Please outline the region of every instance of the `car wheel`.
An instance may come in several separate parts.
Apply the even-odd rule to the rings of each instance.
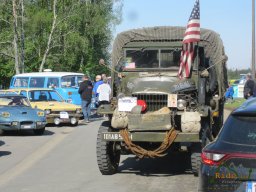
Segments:
[[[118,170],[119,163],[120,159],[120,149],[118,149],[120,145],[120,142],[115,142],[103,141],[101,137],[101,133],[106,132],[113,131],[110,125],[110,122],[108,121],[104,121],[100,127],[98,132],[97,139],[97,149],[96,147],[97,155],[97,161],[99,169],[103,176],[104,175],[110,175],[115,174]]]
[[[43,135],[45,130],[45,127],[40,129],[35,129],[33,130],[35,135]]]
[[[74,124],[71,123],[71,126],[74,127],[78,126],[78,119],[77,122]]]

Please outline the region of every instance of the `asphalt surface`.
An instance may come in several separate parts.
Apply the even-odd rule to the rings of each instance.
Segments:
[[[147,159],[139,160],[131,155],[123,155],[121,159],[118,173],[111,176],[102,176],[98,169],[96,158],[96,142],[97,132],[102,120],[98,119],[85,125],[80,125],[77,127],[69,127],[65,126],[59,127],[47,127],[47,130],[43,136],[35,136],[31,131],[17,132],[10,132],[0,138],[5,144],[0,147],[0,192],[102,192],[139,192],[143,191],[152,192],[172,191],[187,192],[192,192],[197,191],[197,184],[198,178],[193,176],[191,172],[189,156],[185,153],[172,154],[159,159]]]

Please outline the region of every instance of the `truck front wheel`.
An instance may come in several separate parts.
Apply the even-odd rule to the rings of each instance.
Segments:
[[[115,174],[118,170],[119,163],[120,159],[120,142],[107,141],[103,141],[101,137],[101,134],[104,132],[113,131],[112,129],[109,121],[104,121],[100,127],[98,132],[97,139],[97,149],[96,147],[97,154],[97,161],[99,169],[103,176],[104,175],[110,175]]]

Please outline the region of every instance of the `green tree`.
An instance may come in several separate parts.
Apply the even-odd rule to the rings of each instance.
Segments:
[[[122,0],[11,0],[2,0],[0,3],[0,68],[0,78],[4,77],[7,79],[16,73],[23,72],[34,72],[44,68],[50,68],[54,71],[78,71],[86,73],[92,76],[102,73],[107,73],[108,69],[97,64],[99,59],[104,58],[107,62],[109,59],[109,48],[112,37],[112,28],[121,21]],[[18,57],[15,59],[15,49],[14,38],[16,34],[17,50]],[[16,5],[15,9],[16,17],[14,17],[13,1]],[[15,61],[17,66],[19,71],[15,70]],[[14,27],[14,21],[16,21],[16,31]]]

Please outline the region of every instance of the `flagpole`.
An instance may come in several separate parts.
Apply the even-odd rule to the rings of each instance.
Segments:
[[[251,66],[252,74],[252,78],[255,79],[255,0],[252,0],[252,58],[251,63],[252,61]]]

